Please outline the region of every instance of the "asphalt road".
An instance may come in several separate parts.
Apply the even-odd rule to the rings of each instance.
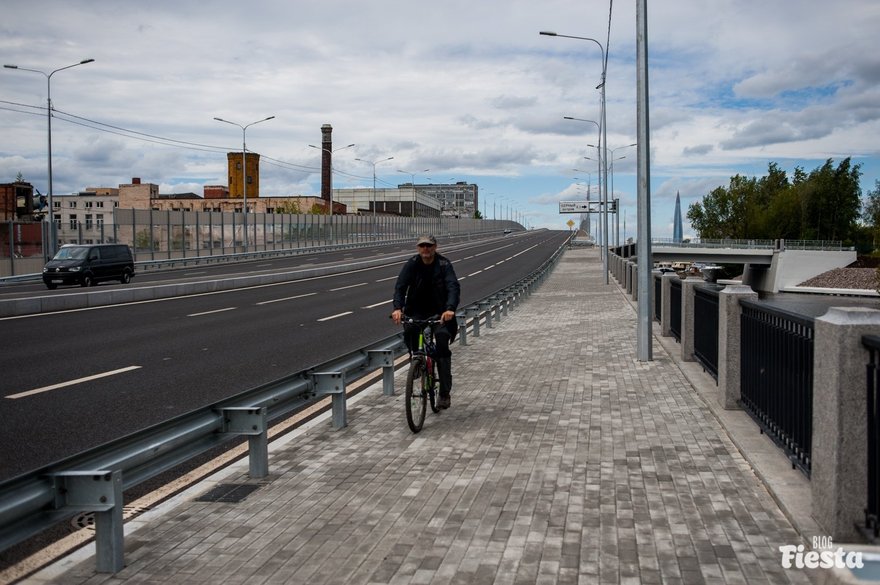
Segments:
[[[0,320],[2,339],[0,389],[0,477],[1,481],[198,408],[324,362],[398,332],[389,318],[394,280],[403,262],[397,259],[388,265],[322,277],[224,292]],[[451,259],[462,286],[462,307],[530,274],[561,245],[568,233],[540,231],[503,239],[456,246],[444,253]],[[373,248],[322,256],[314,261],[352,263],[384,252]],[[280,267],[252,265],[241,270],[276,270]],[[174,278],[188,278],[179,272]]]

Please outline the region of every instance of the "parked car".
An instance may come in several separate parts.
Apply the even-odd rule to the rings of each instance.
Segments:
[[[129,283],[134,274],[134,265],[131,250],[127,245],[117,244],[99,244],[95,245],[64,245],[50,261],[43,268],[42,278],[48,289],[55,289],[60,284],[78,284],[84,287],[89,287],[101,281],[118,280],[124,284]]]

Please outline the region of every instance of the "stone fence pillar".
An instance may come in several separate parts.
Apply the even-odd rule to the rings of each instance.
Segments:
[[[625,287],[627,294],[631,294],[633,286],[633,273],[634,263],[630,261],[627,261],[625,271]]]
[[[704,282],[701,278],[688,277],[682,281],[681,333],[681,337],[680,341],[682,361],[688,362],[695,361],[694,354],[694,328],[695,324],[694,315],[694,308],[695,286]]]
[[[880,311],[861,307],[833,307],[824,315],[815,319],[814,344],[811,487],[812,491],[812,515],[819,524],[835,540],[854,542],[859,538],[854,524],[863,522],[867,496],[867,412],[866,365],[869,361],[869,351],[860,343],[864,334],[880,334]]]
[[[727,285],[719,294],[718,380],[719,396],[720,405],[726,409],[739,409],[738,402],[741,392],[741,310],[740,299],[753,300],[758,298],[758,294],[746,285]]]

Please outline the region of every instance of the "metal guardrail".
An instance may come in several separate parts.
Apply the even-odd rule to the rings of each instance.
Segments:
[[[742,249],[758,249],[781,250],[789,249],[806,250],[826,250],[831,251],[852,250],[852,247],[844,247],[841,241],[809,240],[763,239],[702,239],[698,238],[682,241],[676,241],[670,238],[652,238],[652,245],[687,248],[719,248]]]
[[[328,395],[332,397],[332,426],[336,429],[347,426],[345,383],[360,379],[382,368],[384,395],[393,394],[395,358],[405,352],[403,332],[307,370],[296,373],[55,463],[0,483],[0,551],[7,548],[81,512],[95,512],[96,570],[100,572],[117,572],[123,568],[123,491],[189,460],[225,442],[234,435],[247,435],[249,442],[249,474],[255,478],[268,476],[268,423],[309,405]],[[468,321],[475,336],[479,336],[481,318],[488,327],[508,313],[509,308],[544,280],[567,246],[567,240],[537,269],[528,276],[460,311],[460,345],[466,345]]]
[[[814,340],[814,318],[779,309],[757,301],[741,300],[741,392],[740,405],[774,441],[788,454],[793,466],[799,468],[809,477],[811,465]]]

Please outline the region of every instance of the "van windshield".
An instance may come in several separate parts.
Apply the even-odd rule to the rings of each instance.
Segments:
[[[69,247],[71,248],[62,247],[53,258],[55,260],[78,259],[86,258],[88,251],[88,247]]]

